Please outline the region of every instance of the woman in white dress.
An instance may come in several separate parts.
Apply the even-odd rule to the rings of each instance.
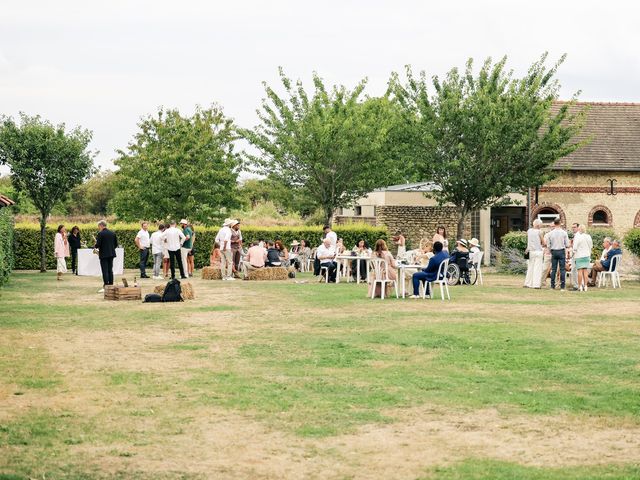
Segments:
[[[527,263],[527,270],[524,287],[537,289],[541,288],[541,283],[543,260],[543,248],[544,240],[540,228],[543,222],[539,219],[535,219],[533,222],[533,226],[527,232],[527,247],[526,252],[528,252],[529,256]]]
[[[577,272],[578,285],[579,291],[587,292],[588,276],[588,269],[590,265],[590,260],[593,243],[591,236],[586,233],[586,228],[584,224],[582,224],[578,227],[580,234],[574,237],[573,250]]]
[[[435,242],[441,242],[443,245],[443,251],[445,251],[448,253],[449,248],[448,245],[447,235],[445,227],[441,225],[437,227],[437,231],[434,235],[432,240],[432,244],[435,244]]]
[[[67,273],[66,258],[70,256],[69,249],[69,245],[64,225],[59,225],[54,241],[54,252],[57,264],[57,280],[62,280],[62,275]]]

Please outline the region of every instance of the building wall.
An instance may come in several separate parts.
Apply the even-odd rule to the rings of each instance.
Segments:
[[[626,172],[571,171],[562,173],[555,179],[549,182],[539,189],[538,200],[538,206],[532,206],[531,213],[531,221],[535,218],[542,207],[549,206],[562,209],[563,218],[567,225],[576,222],[592,226],[592,217],[595,210],[601,209],[607,212],[609,217],[609,226],[622,236],[629,229],[640,225],[640,173]],[[609,179],[616,179],[614,189],[615,195],[610,195],[610,186]]]
[[[392,235],[398,230],[402,231],[409,244],[409,248],[418,248],[421,238],[431,239],[436,232],[437,226],[442,225],[446,228],[449,240],[454,239],[456,233],[458,216],[455,208],[451,207],[423,206],[387,206],[376,206],[376,213],[377,225],[385,225]],[[467,219],[464,236],[469,237],[471,228],[471,220]]]

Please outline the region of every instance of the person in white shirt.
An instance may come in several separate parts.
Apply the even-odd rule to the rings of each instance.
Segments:
[[[336,252],[335,247],[331,243],[331,239],[327,236],[323,241],[323,243],[317,248],[316,253],[316,257],[320,262],[320,267],[328,267],[328,283],[335,283],[336,279],[336,275],[337,265],[335,261]]]
[[[233,254],[231,246],[231,242],[232,232],[231,227],[238,223],[231,219],[226,219],[221,228],[216,236],[215,241],[219,244],[222,255],[221,264],[221,268],[222,280],[230,281],[235,280],[233,276]]]
[[[572,247],[570,252],[571,258],[571,281],[573,290],[578,290],[578,275],[576,266],[575,261],[575,250],[574,246],[580,234],[579,229],[579,223],[573,223],[572,226],[573,237],[571,241],[572,243]]]
[[[324,235],[325,233],[325,238],[329,238],[331,246],[335,249],[337,244],[337,234],[333,231],[332,231],[330,226],[329,225],[325,225],[323,229]]]
[[[601,262],[607,259],[608,253],[611,248],[611,244],[612,242],[610,237],[605,237],[603,240],[603,250],[600,259]]]
[[[186,278],[181,256],[181,247],[185,240],[185,236],[182,231],[177,228],[175,220],[170,221],[170,227],[163,232],[163,239],[166,243],[169,254],[171,275],[171,279],[175,279],[175,264],[177,262],[182,280]]]
[[[163,236],[165,228],[164,224],[160,223],[158,226],[158,230],[153,233],[150,238],[152,251],[153,261],[153,279],[162,279],[162,276],[160,276],[160,270],[162,267],[163,261],[163,257],[164,243]]]
[[[527,270],[524,287],[539,289],[541,288],[541,275],[543,264],[543,238],[540,229],[542,222],[540,219],[534,219],[532,228],[528,229],[527,234],[528,241],[526,250],[529,254],[529,258],[527,262]]]
[[[578,273],[578,289],[585,292],[587,291],[588,279],[588,269],[590,265],[590,259],[593,243],[591,236],[586,231],[586,227],[583,225],[579,225],[579,234],[574,237],[573,247],[575,263]]]
[[[135,238],[135,244],[139,250],[140,260],[139,266],[140,270],[140,278],[149,278],[146,274],[146,266],[148,259],[150,243],[150,236],[148,230],[148,222],[141,222],[141,230],[137,234]]]

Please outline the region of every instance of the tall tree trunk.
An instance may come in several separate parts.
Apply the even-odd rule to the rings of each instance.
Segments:
[[[40,272],[46,272],[47,257],[46,256],[46,219],[49,213],[41,212],[40,223]]]
[[[459,212],[459,217],[457,225],[457,233],[456,240],[463,238],[464,234],[464,224],[467,216],[467,212],[463,209],[462,208]]]
[[[332,226],[333,212],[333,208],[324,206],[325,220],[325,225]]]

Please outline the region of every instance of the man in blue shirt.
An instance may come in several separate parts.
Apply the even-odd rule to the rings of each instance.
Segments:
[[[598,273],[602,271],[608,271],[611,265],[612,258],[616,255],[622,255],[622,253],[619,240],[613,240],[611,247],[606,253],[606,258],[600,261],[596,261],[591,270],[590,275],[590,280],[588,286],[595,286]],[[615,271],[619,265],[614,264],[613,270]]]
[[[413,288],[413,295],[409,298],[419,298],[419,286],[422,281],[427,282],[426,289],[426,295],[430,297],[429,282],[437,280],[438,271],[442,262],[446,261],[449,257],[448,253],[443,251],[443,243],[436,241],[433,245],[434,256],[429,261],[428,266],[421,271],[414,273],[412,278]]]

